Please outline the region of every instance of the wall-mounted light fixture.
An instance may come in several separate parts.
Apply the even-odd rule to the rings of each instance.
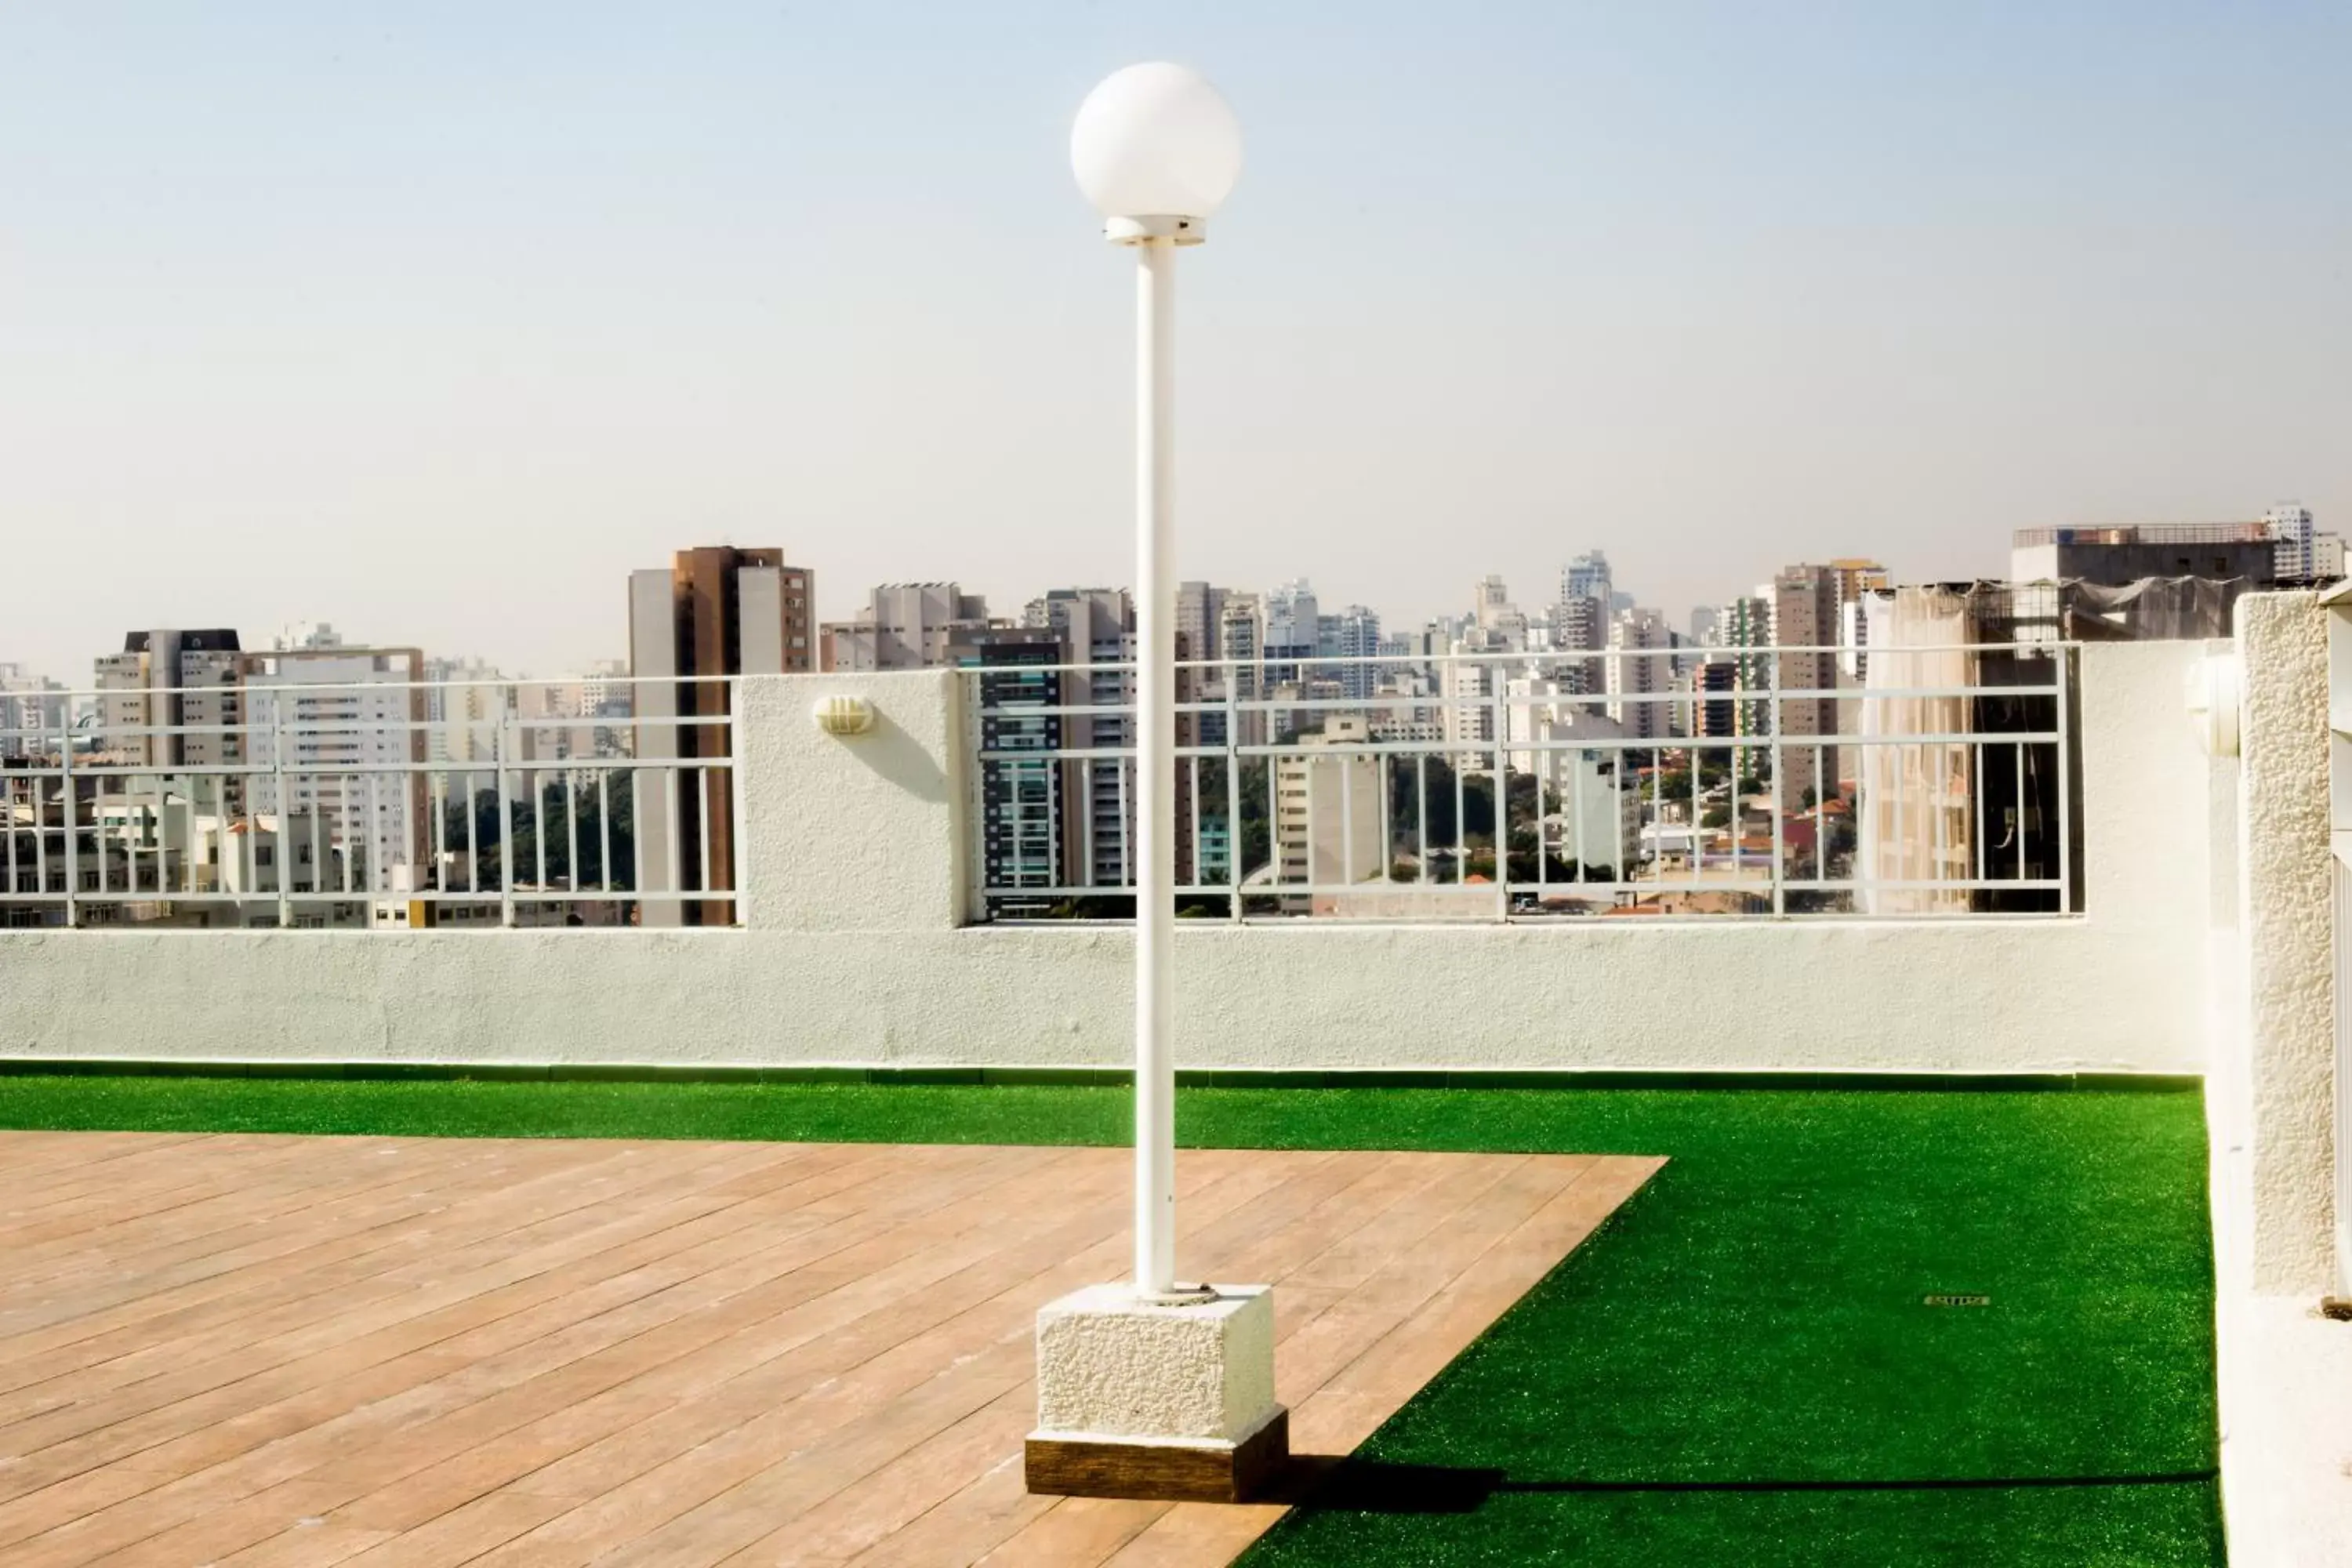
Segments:
[[[876,713],[872,704],[863,697],[835,694],[819,699],[814,707],[812,716],[816,727],[829,735],[844,738],[867,733],[875,726]]]

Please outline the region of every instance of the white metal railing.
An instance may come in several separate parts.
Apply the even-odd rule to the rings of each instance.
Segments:
[[[1870,648],[1783,646],[1184,660],[1180,686],[1177,786],[1180,910],[1206,916],[1507,920],[1570,915],[1874,915],[2065,914],[2079,911],[2073,756],[2073,647],[2043,643]],[[962,668],[971,769],[975,918],[1117,918],[1132,912],[1133,689],[1126,665],[1001,662]]]
[[[593,710],[552,696],[579,681],[250,683],[23,694],[0,710],[0,926],[379,929],[737,923],[744,902],[737,868],[741,805],[733,784],[735,682],[730,678],[602,682],[607,697]]]

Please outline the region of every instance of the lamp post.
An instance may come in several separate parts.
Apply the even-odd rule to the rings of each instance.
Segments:
[[[1082,104],[1072,133],[1072,160],[1080,187],[1104,216],[1106,237],[1136,249],[1138,270],[1137,548],[1138,563],[1135,1258],[1131,1282],[1083,1288],[1040,1309],[1036,1326],[1038,1424],[1025,1443],[1025,1483],[1034,1492],[1181,1500],[1239,1501],[1259,1493],[1287,1458],[1287,1413],[1275,1398],[1272,1293],[1265,1285],[1180,1285],[1174,1263],[1173,1079],[1171,992],[1174,849],[1173,266],[1176,248],[1202,241],[1206,220],[1231,190],[1240,168],[1240,132],[1229,107],[1202,78],[1181,67],[1155,63],[1124,68],[1099,84]]]
[[[1201,1300],[1206,1292],[1179,1288],[1174,1261],[1173,1077],[1171,984],[1173,944],[1175,704],[1173,486],[1173,270],[1176,247],[1203,242],[1206,220],[1232,190],[1242,165],[1239,125],[1227,103],[1202,77],[1179,65],[1154,63],[1129,67],[1103,80],[1082,103],[1072,132],[1071,157],[1078,184],[1105,218],[1105,237],[1137,256],[1137,698],[1135,1056],[1135,1289],[1147,1301]]]

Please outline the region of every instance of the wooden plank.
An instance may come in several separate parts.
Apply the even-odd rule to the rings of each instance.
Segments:
[[[17,1173],[16,1206],[0,1214],[0,1247],[21,1241],[30,1267],[0,1281],[0,1555],[12,1568],[359,1563],[369,1568],[814,1563],[897,1568],[1225,1563],[1283,1510],[1032,1496],[1022,1484],[1022,1442],[1034,1418],[1031,1332],[1038,1304],[1127,1268],[1129,1157],[1124,1150],[0,1133],[0,1182]],[[1557,1156],[1186,1151],[1177,1163],[1185,1260],[1211,1277],[1276,1282],[1278,1377],[1299,1449],[1351,1447],[1649,1177],[1658,1162]]]

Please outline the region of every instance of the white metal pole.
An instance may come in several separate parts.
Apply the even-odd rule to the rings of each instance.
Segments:
[[[1138,244],[1138,563],[1136,872],[1136,1289],[1144,1296],[1167,1296],[1175,1291],[1172,1016],[1174,636],[1173,483],[1173,242],[1154,237]]]

